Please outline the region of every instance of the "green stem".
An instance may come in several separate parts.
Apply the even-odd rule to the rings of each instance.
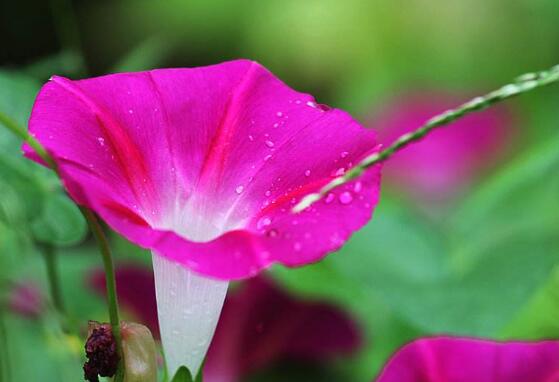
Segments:
[[[2,124],[10,131],[15,135],[21,139],[27,142],[46,164],[52,169],[56,170],[56,166],[54,161],[38,141],[23,128],[19,124],[4,113],[0,112],[0,124]]]
[[[114,338],[117,345],[117,351],[120,356],[122,362],[123,362],[121,342],[120,321],[117,295],[116,288],[116,283],[113,260],[109,244],[106,236],[96,216],[91,210],[81,207],[80,208],[83,214],[86,219],[91,230],[98,244],[103,261],[106,281],[107,298],[107,302],[109,310],[110,322]]]
[[[49,284],[50,292],[54,307],[59,314],[64,317],[65,311],[61,290],[60,284],[55,250],[52,245],[46,244],[42,246],[43,250],[43,255],[45,259],[45,262]]]
[[[335,188],[347,183],[363,174],[365,170],[388,159],[395,153],[413,142],[421,139],[436,128],[447,125],[470,113],[483,110],[494,104],[513,97],[550,84],[559,81],[559,64],[548,70],[526,74],[517,78],[515,82],[504,86],[483,96],[477,97],[453,109],[447,111],[428,120],[423,126],[412,132],[403,135],[382,151],[374,153],[366,157],[359,163],[343,175],[335,178],[324,186],[317,192],[306,195],[292,210],[297,214],[322,198]]]

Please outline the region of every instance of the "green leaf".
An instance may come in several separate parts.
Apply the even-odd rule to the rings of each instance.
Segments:
[[[31,228],[34,236],[37,241],[60,246],[76,244],[83,240],[87,231],[87,227],[85,221],[78,208],[71,200],[61,193],[54,193],[48,195],[40,215],[32,221]]]
[[[173,378],[171,382],[194,382],[194,380],[189,369],[185,366],[181,366],[177,371]]]

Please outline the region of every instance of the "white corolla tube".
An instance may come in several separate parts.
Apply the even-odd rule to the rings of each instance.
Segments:
[[[213,279],[201,276],[180,265],[152,252],[152,258],[154,271],[159,325],[167,369],[171,378],[181,366],[185,364],[194,376],[198,373],[214,333],[223,305],[228,286],[227,281]]]

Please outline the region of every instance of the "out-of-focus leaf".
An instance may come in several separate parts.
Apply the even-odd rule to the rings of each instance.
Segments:
[[[113,72],[129,72],[149,70],[157,68],[164,61],[172,46],[170,40],[159,36],[153,36],[142,43],[131,51],[113,67]]]
[[[534,340],[548,338],[559,338],[559,267],[555,266],[550,277],[534,295],[530,302],[525,305],[511,323],[505,329],[500,335],[504,338],[517,338]]]
[[[76,205],[71,200],[60,193],[49,195],[46,199],[40,215],[32,221],[31,226],[35,239],[41,242],[59,246],[70,245],[78,243],[84,238],[87,231],[87,227],[84,219]]]
[[[54,74],[58,75],[75,76],[83,73],[83,60],[79,53],[71,50],[64,50],[64,51],[45,57],[29,65],[24,69],[25,73],[36,78],[47,79]]]
[[[73,348],[67,344],[68,337],[58,329],[53,328],[49,320],[40,321],[24,320],[6,313],[4,322],[6,326],[7,343],[10,365],[11,381],[73,382],[83,380],[83,376],[79,359],[74,352]],[[30,368],[30,362],[34,366]]]
[[[469,198],[455,214],[451,220],[452,232],[460,246],[460,250],[456,252],[453,261],[457,266],[466,268],[478,261],[486,249],[497,243],[521,237],[530,240],[532,236],[547,235],[554,235],[559,225],[559,180],[557,173],[559,166],[559,135],[556,136],[527,155],[520,158]]]
[[[556,175],[559,161],[559,153],[556,149],[559,141],[555,140],[511,166],[468,200],[442,232],[450,232],[453,240],[447,244],[440,234],[428,234],[428,225],[397,223],[390,229],[384,227],[390,220],[382,203],[374,220],[347,245],[334,259],[345,259],[337,263],[337,270],[377,291],[384,301],[409,322],[430,333],[447,332],[464,335],[493,336],[500,332],[528,301],[559,259],[559,242],[556,237],[559,224],[559,179]],[[419,273],[422,263],[432,262],[427,271],[416,275],[410,271],[410,260]],[[418,237],[417,243],[410,242],[409,237]],[[413,259],[419,259],[429,253],[422,262]],[[403,220],[412,221],[410,215]]]

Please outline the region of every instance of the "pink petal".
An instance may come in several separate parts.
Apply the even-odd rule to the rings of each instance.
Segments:
[[[547,341],[535,343],[521,342],[506,342],[502,343],[472,339],[448,338],[420,339],[403,347],[389,362],[377,382],[517,382],[521,381],[540,382],[559,382],[559,341]]]
[[[241,380],[243,376],[264,368],[275,362],[287,359],[321,362],[326,362],[337,356],[351,353],[360,347],[360,334],[355,324],[348,315],[332,306],[324,303],[306,301],[295,299],[269,280],[261,276],[248,280],[227,297],[219,324],[210,349],[204,371],[204,379],[209,382],[229,382]]]
[[[373,132],[362,128],[344,111],[317,106],[311,96],[293,91],[257,63],[241,60],[202,68],[154,70],[150,72],[119,74],[77,81],[56,77],[43,87],[36,101],[30,121],[30,130],[55,158],[68,191],[77,202],[93,209],[114,229],[132,241],[204,275],[225,279],[245,278],[276,262],[293,267],[315,261],[340,247],[354,231],[366,223],[378,198],[379,167],[372,169],[358,181],[343,187],[307,211],[297,215],[291,214],[290,209],[305,193],[312,192],[374,150],[377,145]],[[27,155],[36,159],[29,148],[25,147]]]

